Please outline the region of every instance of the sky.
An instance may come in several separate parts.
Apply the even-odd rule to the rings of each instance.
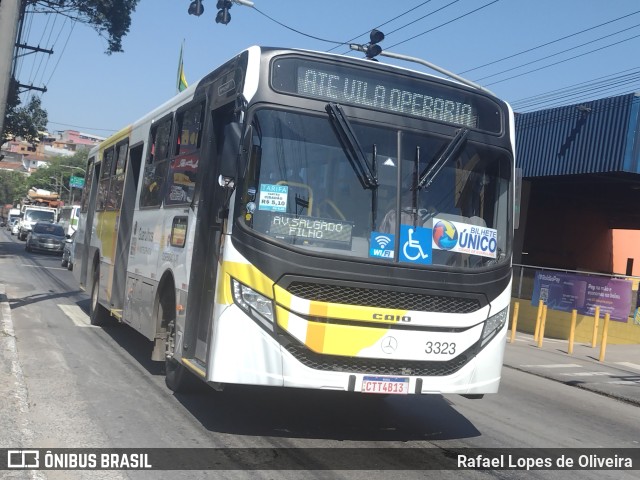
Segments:
[[[176,77],[181,44],[186,78],[190,85],[250,45],[311,49],[360,57],[364,55],[338,43],[367,43],[370,29],[377,27],[387,35],[381,46],[391,52],[418,57],[479,83],[513,105],[515,112],[526,112],[632,92],[640,89],[640,3],[636,0],[291,0],[254,0],[254,8],[233,4],[229,25],[216,24],[216,0],[203,0],[204,14],[198,18],[187,13],[191,0],[140,0],[131,20],[130,32],[123,40],[123,53],[106,54],[107,42],[89,26],[72,22],[59,15],[31,14],[25,22],[25,43],[55,50],[52,56],[40,53],[21,56],[16,72],[19,82],[47,88],[47,93],[25,92],[21,98],[26,103],[30,95],[40,95],[49,119],[49,131],[76,130],[105,137],[138,119],[176,94]],[[422,65],[380,57],[380,61],[435,74]]]

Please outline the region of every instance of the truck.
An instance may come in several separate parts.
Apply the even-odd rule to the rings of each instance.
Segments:
[[[57,209],[50,207],[30,205],[23,205],[22,210],[22,217],[19,223],[18,232],[18,240],[25,240],[28,235],[31,231],[36,222],[48,222],[55,223],[57,215]]]
[[[21,212],[19,208],[12,208],[8,210],[7,219],[7,223],[8,225],[12,225],[12,224],[15,219],[19,219],[21,216]]]

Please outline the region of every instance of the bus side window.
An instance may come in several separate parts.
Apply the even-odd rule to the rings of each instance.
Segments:
[[[86,213],[88,209],[89,197],[91,190],[93,179],[93,173],[95,161],[95,157],[91,157],[88,161],[85,176],[85,182],[84,186],[82,190],[81,205],[81,212]]]
[[[115,151],[113,147],[107,150],[104,154],[98,188],[98,193],[96,210],[100,211],[107,209],[110,188],[111,174],[113,168]]]
[[[114,160],[114,169],[115,171],[112,177],[110,188],[110,193],[108,205],[108,209],[114,209],[119,210],[121,206],[124,184],[124,180],[128,148],[128,141],[124,141],[117,145],[117,156]]]
[[[160,206],[162,199],[162,194],[167,172],[170,136],[171,128],[171,117],[154,126],[151,131],[151,147],[147,162],[145,166],[142,190],[140,197],[140,207]]]
[[[176,122],[178,134],[174,144],[175,156],[170,163],[164,201],[166,206],[188,203],[192,201],[195,189],[199,159],[198,151],[200,144],[204,108],[202,102],[179,112],[176,116]]]

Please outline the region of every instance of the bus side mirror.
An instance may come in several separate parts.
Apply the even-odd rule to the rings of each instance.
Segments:
[[[227,177],[223,175],[219,175],[218,180],[218,184],[225,189],[228,189],[233,190],[235,187],[235,182],[234,178],[230,177]]]
[[[233,191],[235,187],[235,182],[234,178],[225,176],[221,174],[218,178],[218,182],[219,186],[225,190],[225,200],[223,205],[219,208],[218,213],[218,218],[223,219],[227,219],[229,212],[229,202]]]
[[[240,124],[234,122],[225,126],[224,137],[224,142],[221,154],[220,172],[223,176],[230,177],[235,176],[237,172],[237,165],[240,152],[238,151],[241,147],[240,143],[241,139],[241,128]]]

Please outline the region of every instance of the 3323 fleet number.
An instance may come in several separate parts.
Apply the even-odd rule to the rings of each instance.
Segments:
[[[456,352],[456,344],[452,342],[436,342],[428,341],[425,345],[425,353],[429,354],[444,355],[454,355]]]

